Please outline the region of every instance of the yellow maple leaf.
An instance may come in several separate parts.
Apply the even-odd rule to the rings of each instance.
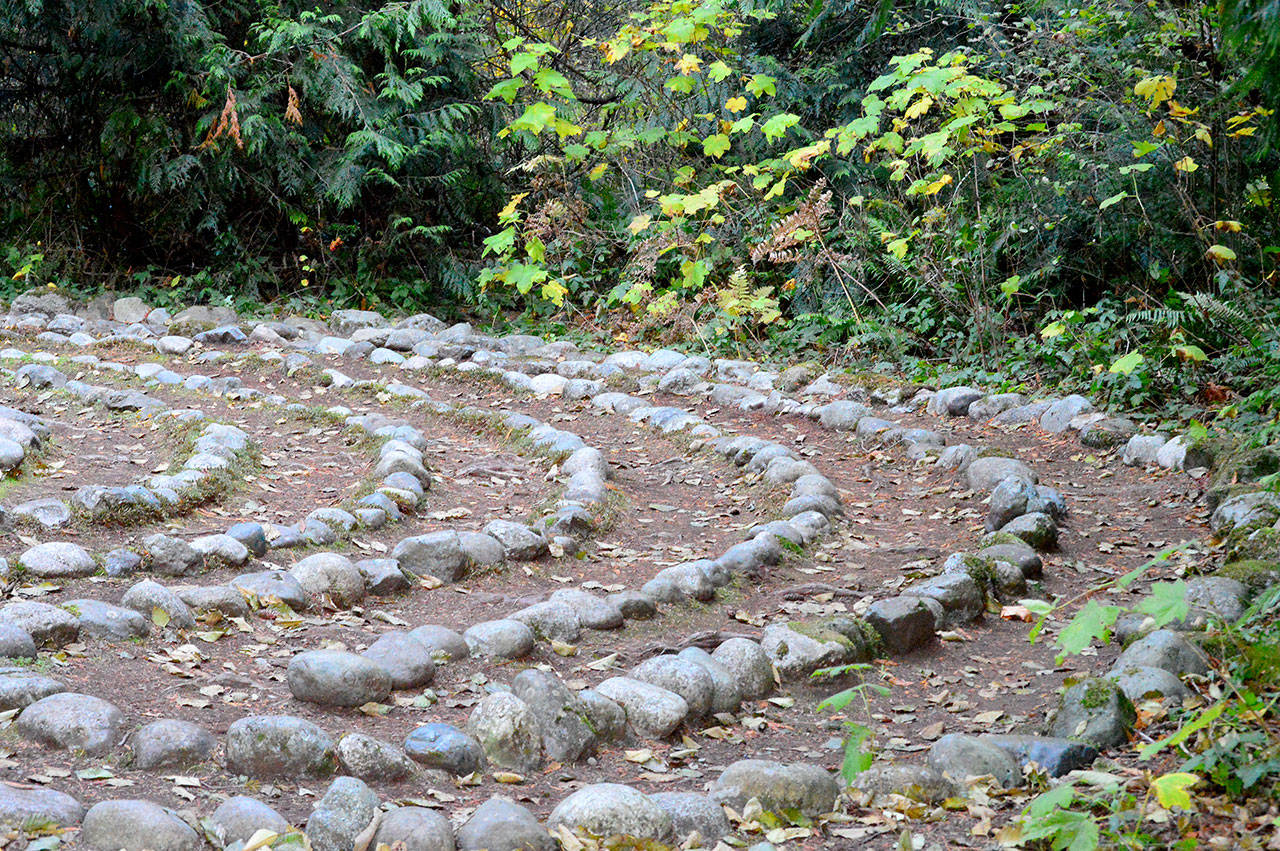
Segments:
[[[680,60],[675,65],[676,69],[683,75],[691,75],[697,73],[701,67],[701,58],[688,54],[684,54]]]
[[[725,104],[725,108],[729,111],[735,114],[741,112],[746,108],[747,104],[746,97],[738,96],[729,99]]]

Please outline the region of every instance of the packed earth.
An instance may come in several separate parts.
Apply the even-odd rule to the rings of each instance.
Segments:
[[[1,821],[9,847],[174,850],[308,847],[319,851],[644,848],[992,848],[1046,778],[1084,770],[1111,777],[1142,774],[1133,747],[1158,736],[1170,702],[1195,701],[1209,666],[1193,635],[1209,618],[1238,619],[1252,587],[1222,575],[1190,575],[1205,557],[1201,539],[1279,509],[1271,495],[1205,500],[1193,440],[1148,432],[1078,396],[1035,399],[965,387],[929,388],[802,365],[768,365],[659,350],[602,352],[528,335],[491,336],[423,314],[400,318],[359,311],[258,322],[203,305],[172,314],[130,297],[80,306],[45,290],[14,299],[0,343],[4,599],[0,603]],[[1060,659],[1054,640],[1081,601],[1139,596],[1153,580],[1185,574],[1190,614],[1173,629],[1122,617],[1117,643]],[[1050,614],[1033,642],[1033,600],[1073,601]],[[1137,583],[1088,592],[1146,564]],[[847,770],[862,752],[875,756],[865,771]],[[821,702],[862,682],[848,700]]]

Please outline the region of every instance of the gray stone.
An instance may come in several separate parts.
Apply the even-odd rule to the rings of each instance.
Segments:
[[[896,763],[876,763],[866,770],[856,775],[850,785],[852,789],[869,797],[872,801],[885,796],[900,796],[930,804],[938,804],[961,793],[961,787],[930,766]]]
[[[378,813],[378,796],[362,781],[356,778],[343,776],[335,779],[317,803],[306,823],[305,832],[312,848],[316,851],[350,851],[355,845],[356,839],[374,820]]]
[[[61,647],[76,640],[79,633],[79,621],[77,617],[62,609],[51,605],[34,601],[17,600],[0,607],[0,624],[9,624],[26,632],[33,640],[37,646],[46,646]]]
[[[418,727],[412,731],[406,739],[404,749],[408,756],[416,762],[429,768],[441,769],[457,776],[464,776],[478,770],[483,762],[483,750],[475,738],[454,726],[441,723],[430,723]]]
[[[236,617],[247,617],[251,611],[244,597],[237,589],[221,585],[209,586],[193,585],[191,586],[176,586],[171,589],[189,608],[196,612],[216,612],[227,618]]]
[[[382,702],[390,694],[392,683],[390,674],[382,666],[367,658],[349,652],[329,650],[316,650],[300,653],[292,658],[287,669],[287,681],[290,691],[296,699],[325,705],[355,707],[371,702]]]
[[[1109,677],[1115,681],[1123,694],[1135,705],[1145,700],[1170,698],[1179,699],[1189,695],[1190,691],[1177,675],[1161,668],[1134,665],[1119,669],[1113,669]]]
[[[88,695],[66,692],[61,692],[43,698],[26,707],[18,717],[16,724],[18,730],[24,737],[47,746],[69,750],[79,750],[98,757],[108,752],[120,741],[125,718],[116,706],[102,699]]]
[[[661,688],[679,695],[687,704],[688,720],[705,716],[711,709],[714,693],[714,682],[710,674],[701,666],[691,661],[670,655],[661,655],[645,660],[630,671],[628,677]]]
[[[1062,776],[1074,770],[1088,768],[1099,755],[1098,749],[1090,744],[1070,739],[1016,734],[983,735],[980,740],[996,746],[1008,753],[1023,766],[1034,762],[1052,777]]]
[[[1130,419],[1107,417],[1088,424],[1081,431],[1081,443],[1091,448],[1102,449],[1109,449],[1127,442],[1136,432],[1139,426]]]
[[[1056,548],[1058,541],[1058,528],[1051,515],[1041,512],[1034,512],[1021,515],[1011,520],[1002,527],[1000,531],[1016,536],[1038,551],[1048,551]]]
[[[86,810],[77,800],[69,795],[50,789],[36,787],[32,788],[22,788],[6,783],[0,783],[0,827],[20,830],[29,825],[40,825],[62,827],[73,827],[81,823]]]
[[[1229,624],[1238,621],[1243,615],[1246,608],[1245,604],[1248,594],[1246,587],[1235,579],[1219,576],[1201,576],[1185,580],[1185,598],[1193,613],[1198,612],[1205,612],[1212,618]]]
[[[722,642],[711,654],[714,660],[720,663],[733,674],[744,699],[759,699],[770,693],[775,686],[775,675],[772,661],[759,643],[746,638],[734,637]]]
[[[505,557],[503,545],[493,536],[481,532],[465,531],[459,531],[458,535],[461,548],[468,562],[473,565],[486,566],[501,564]]]
[[[999,530],[1011,521],[1031,511],[1038,510],[1039,496],[1035,486],[1023,478],[1015,476],[1002,480],[991,493],[985,528],[988,532]]]
[[[434,677],[435,667],[431,651],[407,632],[387,632],[380,636],[361,654],[384,669],[390,676],[393,689],[416,688],[430,683]]]
[[[930,748],[927,759],[928,765],[943,775],[963,784],[969,777],[993,776],[1001,788],[1012,788],[1022,784],[1022,773],[1019,761],[1007,751],[990,742],[974,736],[958,734],[949,734],[941,737]]]
[[[1131,466],[1152,466],[1157,464],[1157,457],[1160,451],[1168,441],[1164,435],[1154,435],[1136,434],[1129,438],[1123,454],[1123,464]]]
[[[139,569],[141,565],[141,557],[129,550],[121,548],[117,548],[106,553],[103,557],[103,568],[106,575],[113,578],[129,576]]]
[[[509,692],[498,692],[485,696],[474,708],[468,719],[468,731],[479,742],[488,761],[499,768],[529,772],[541,765],[541,737],[538,721],[530,707],[516,695]]]
[[[112,306],[112,319],[125,325],[143,323],[151,309],[141,298],[129,296],[116,299]]]
[[[1112,670],[1119,671],[1132,667],[1151,667],[1163,669],[1179,676],[1190,675],[1202,675],[1208,672],[1208,664],[1204,653],[1181,633],[1168,629],[1158,629],[1132,643],[1121,653]]]
[[[621,706],[626,715],[627,723],[641,739],[661,739],[672,733],[690,714],[688,704],[681,696],[666,689],[626,677],[612,677],[599,684],[595,689],[599,694]]]
[[[1033,471],[1024,463],[1015,459],[999,456],[983,456],[973,460],[964,471],[966,482],[970,489],[981,492],[990,492],[1001,482],[1010,477],[1016,477],[1034,485],[1038,480]]]
[[[19,667],[9,667],[0,671],[0,711],[24,708],[48,696],[66,691],[66,685],[59,680]]]
[[[183,768],[207,761],[217,744],[215,737],[206,729],[196,724],[176,719],[165,719],[152,722],[144,726],[132,735],[130,743],[133,753],[133,767],[146,770]]]
[[[889,651],[898,654],[904,654],[923,646],[933,640],[936,625],[933,612],[916,597],[894,597],[873,602],[867,611],[866,620],[879,634],[882,642]]]
[[[269,806],[253,798],[245,796],[233,796],[219,805],[211,815],[209,820],[215,834],[225,847],[237,843],[246,843],[258,830],[267,830],[277,833],[283,833],[291,827],[286,819]]]
[[[363,600],[366,590],[363,576],[349,559],[337,553],[317,553],[301,560],[291,567],[289,573],[306,592],[319,596],[328,596],[336,606],[347,609]]]
[[[29,574],[44,578],[69,578],[89,576],[98,569],[92,557],[85,549],[75,544],[66,542],[48,542],[39,544],[28,549],[19,557],[18,562]]]
[[[971,418],[981,422],[989,420],[1006,411],[1024,404],[1026,399],[1020,394],[1016,393],[1004,393],[985,396],[971,403],[966,414]]]
[[[985,608],[984,593],[978,584],[967,573],[952,573],[941,575],[901,589],[901,596],[928,598],[936,600],[944,608],[943,626],[964,624],[980,616]]]
[[[1093,410],[1092,402],[1079,395],[1071,395],[1053,403],[1040,415],[1038,423],[1041,429],[1050,433],[1060,433],[1068,429],[1072,420],[1079,415]]]
[[[533,815],[526,809],[508,798],[494,797],[481,804],[457,832],[458,851],[553,851],[558,845]]]
[[[11,623],[5,622],[0,622],[0,660],[25,659],[34,659],[37,654],[37,648],[31,635],[25,630]]]
[[[143,539],[143,545],[146,549],[152,566],[157,572],[171,576],[188,576],[200,572],[204,565],[204,556],[187,542],[162,534],[156,534]]]
[[[453,831],[448,819],[431,809],[414,806],[406,806],[393,809],[383,814],[369,847],[375,849],[382,847],[393,847],[402,851],[455,851]]]
[[[765,811],[780,813],[793,808],[810,817],[832,812],[840,790],[836,781],[828,772],[817,766],[799,763],[789,764],[765,760],[746,759],[735,762],[726,768],[712,784],[711,798],[740,812],[748,799],[757,798]]]
[[[143,580],[130,587],[121,598],[121,605],[139,612],[145,618],[156,620],[155,613],[157,609],[169,617],[168,625],[176,629],[194,629],[195,620],[188,606],[171,590],[151,580]]]
[[[255,598],[263,606],[271,605],[273,601],[284,604],[295,611],[304,611],[309,607],[305,590],[291,574],[281,571],[269,570],[237,576],[228,583],[230,587]]]
[[[1210,521],[1211,531],[1218,536],[1224,536],[1237,529],[1250,529],[1274,524],[1280,517],[1280,493],[1261,491],[1233,496],[1221,502],[1212,514]]]
[[[294,778],[298,776],[321,777],[334,773],[335,753],[333,740],[316,725],[301,718],[289,716],[266,716],[260,715],[241,718],[231,723],[227,730],[225,740],[226,764],[229,771],[257,779]]]
[[[47,529],[59,528],[67,524],[71,518],[71,511],[65,501],[55,498],[42,498],[24,502],[14,506],[9,511],[10,515],[17,520],[26,520]]]
[[[476,624],[466,630],[463,635],[471,655],[513,659],[523,658],[531,652],[536,640],[532,629],[520,621],[509,619],[500,619]]]
[[[502,520],[494,520],[487,524],[482,531],[496,539],[502,544],[505,558],[509,560],[530,560],[538,558],[546,554],[548,550],[547,540],[525,525]]]
[[[979,557],[992,559],[998,562],[1003,561],[1013,565],[1021,570],[1025,578],[1032,579],[1039,578],[1042,574],[1043,562],[1040,556],[1030,547],[1022,543],[1001,543],[982,548],[977,554]]]
[[[674,839],[681,843],[696,832],[705,844],[715,843],[732,831],[722,807],[705,795],[683,792],[665,792],[649,795],[649,800],[665,812],[671,819],[674,831]]]
[[[410,631],[408,635],[424,646],[437,661],[456,661],[467,658],[470,654],[467,642],[459,633],[440,625],[423,625]]]
[[[672,819],[664,810],[639,791],[624,785],[612,783],[598,783],[581,788],[561,801],[552,811],[547,822],[549,829],[563,826],[572,832],[580,832],[597,837],[622,836],[664,842],[672,838],[674,830]]]
[[[241,522],[233,525],[226,530],[226,534],[243,544],[255,556],[260,558],[266,554],[268,547],[265,530],[260,523],[252,522]]]
[[[105,640],[124,640],[143,637],[149,633],[149,619],[133,609],[108,604],[96,599],[82,598],[66,602],[62,606],[78,617],[81,636]]]
[[[535,668],[529,668],[517,675],[511,682],[512,692],[526,704],[537,723],[543,756],[549,761],[570,764],[590,754],[596,742],[596,737],[587,708],[578,697],[565,686],[555,674]]]
[[[841,431],[854,430],[857,426],[858,421],[872,412],[864,405],[850,401],[835,401],[819,408],[819,422],[825,428]]]
[[[574,610],[563,603],[551,600],[534,604],[511,614],[509,619],[526,624],[538,638],[550,641],[554,640],[569,643],[576,641],[580,633],[579,621]]]
[[[204,840],[185,822],[171,811],[149,801],[137,800],[111,800],[97,803],[85,813],[77,844],[86,851],[200,851],[205,848]]]
[[[402,749],[394,745],[360,733],[349,733],[339,739],[334,750],[341,771],[365,781],[396,782],[413,776],[419,772],[417,766]]]
[[[458,534],[452,531],[441,531],[401,540],[392,551],[392,557],[398,561],[402,568],[415,574],[433,576],[444,582],[454,582],[461,578],[466,568],[466,559]]]
[[[638,591],[622,591],[609,594],[606,598],[607,602],[616,607],[626,620],[647,620],[653,618],[657,612],[656,601],[648,595]]]
[[[559,589],[551,594],[551,601],[565,604],[573,610],[581,627],[590,629],[605,630],[617,629],[624,625],[624,616],[617,606],[602,598],[580,589]]]
[[[712,694],[710,711],[714,713],[737,711],[743,699],[743,694],[738,678],[735,673],[703,649],[696,647],[689,647],[680,651],[677,657],[681,661],[693,664],[704,670],[711,679],[712,685]]]
[[[1089,678],[1071,686],[1062,695],[1058,708],[1047,728],[1048,735],[1085,741],[1099,748],[1117,747],[1125,743],[1136,719],[1135,711],[1131,702],[1112,681],[1099,678]]]
[[[233,566],[241,566],[249,561],[251,554],[247,546],[235,538],[225,534],[216,534],[198,537],[191,542],[190,546],[202,557],[224,565]]]

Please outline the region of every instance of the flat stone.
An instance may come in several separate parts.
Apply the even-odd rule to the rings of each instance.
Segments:
[[[840,790],[836,780],[820,767],[803,763],[785,764],[775,761],[747,759],[735,762],[726,768],[712,784],[710,796],[714,800],[741,812],[748,799],[757,798],[765,811],[777,813],[795,809],[810,817],[832,812]]]
[[[62,681],[24,668],[6,668],[0,674],[0,711],[24,708],[48,696],[66,691],[66,686]]]
[[[78,846],[89,851],[201,851],[206,847],[203,838],[184,821],[171,811],[149,801],[139,800],[110,800],[96,804],[85,814],[78,838]]]
[[[19,557],[18,562],[29,574],[44,578],[72,578],[92,575],[98,568],[92,557],[84,548],[72,543],[64,542],[47,542],[31,547]]]
[[[144,726],[132,735],[130,743],[133,753],[133,767],[148,770],[185,768],[206,761],[211,755],[217,744],[215,737],[205,728],[190,722],[174,719],[165,719],[152,722]]]
[[[464,632],[463,637],[472,655],[512,659],[518,659],[527,656],[533,649],[536,640],[533,630],[527,625],[517,620],[501,619],[475,624]]]
[[[335,752],[340,770],[344,773],[366,781],[397,782],[418,774],[418,767],[400,747],[354,731],[343,736],[336,743]]]
[[[91,755],[99,756],[108,753],[121,739],[125,717],[115,705],[93,696],[62,691],[43,698],[26,707],[18,717],[16,724],[18,731],[26,738],[47,746],[68,750],[79,750]]]
[[[628,786],[612,783],[598,783],[579,789],[561,801],[553,810],[548,818],[548,829],[563,826],[572,832],[582,832],[597,837],[621,836],[664,842],[672,838],[674,832],[673,821],[667,813],[644,794]]]
[[[1010,477],[1016,477],[1034,485],[1038,480],[1033,471],[1024,463],[1015,459],[999,456],[985,456],[974,459],[965,470],[964,474],[968,487],[977,492],[990,492],[1001,482]]]
[[[315,650],[301,653],[291,658],[287,671],[287,681],[290,691],[296,699],[324,705],[355,707],[366,703],[384,701],[390,694],[392,683],[390,674],[380,665],[365,657],[343,651],[327,650]]]
[[[257,779],[294,778],[298,776],[323,777],[333,773],[336,763],[333,740],[314,723],[292,716],[270,716],[260,715],[241,718],[231,723],[225,735],[226,764],[229,771]]]
[[[512,800],[504,797],[493,797],[481,804],[464,824],[458,828],[456,837],[458,851],[552,851],[559,846],[547,831],[529,811]]]
[[[509,560],[532,560],[544,556],[548,551],[548,543],[544,537],[528,527],[524,525],[503,520],[494,520],[487,524],[483,531],[500,542],[503,547],[505,558]]]
[[[228,585],[244,594],[253,595],[261,605],[270,605],[273,601],[282,603],[295,611],[305,611],[308,607],[307,594],[296,578],[290,574],[282,571],[270,570],[240,575],[231,580]]]
[[[406,739],[404,749],[408,756],[416,762],[429,768],[441,769],[457,776],[464,776],[478,770],[483,762],[483,751],[480,744],[475,738],[456,727],[441,723],[430,723],[418,727],[412,731]]]

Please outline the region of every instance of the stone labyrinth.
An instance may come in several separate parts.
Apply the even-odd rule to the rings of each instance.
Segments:
[[[1023,598],[1069,598],[1205,530],[1184,440],[1146,433],[1076,396],[1036,401],[961,387],[939,390],[666,351],[601,353],[527,335],[493,337],[422,314],[401,319],[341,310],[329,320],[248,321],[220,308],[195,307],[173,315],[129,298],[86,308],[45,292],[14,301],[0,342],[5,591],[0,607],[1,823],[13,842],[95,849],[265,848],[580,849],[637,837],[644,847],[895,847],[908,814],[913,833],[953,847],[989,847],[992,840],[937,805],[976,794],[1000,821],[1020,808],[989,794],[991,786],[1019,787],[1030,762],[1055,776],[1128,751],[1133,702],[1186,695],[1205,663],[1180,633],[1158,630],[1128,647],[1055,663],[1051,637],[1031,644]],[[850,790],[838,780],[846,720],[871,727],[878,759]],[[1198,616],[1240,606],[1244,587],[1211,576],[1187,582]],[[862,678],[890,687],[833,713],[817,703]],[[825,680],[812,672],[854,662],[870,667]]]

